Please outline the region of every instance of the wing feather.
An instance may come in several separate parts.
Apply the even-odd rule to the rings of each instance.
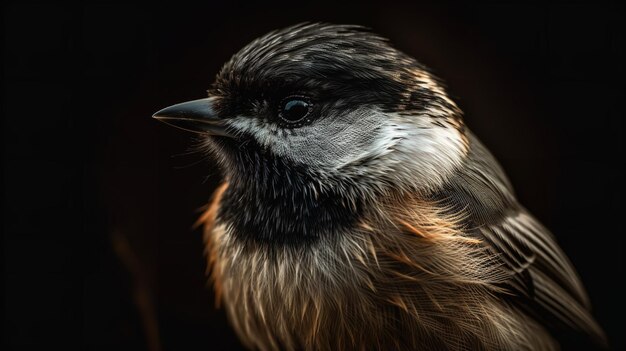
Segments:
[[[455,176],[451,178],[442,191],[433,196],[444,208],[454,213],[462,213],[466,215],[466,230],[481,239],[499,258],[510,277],[505,286],[511,293],[513,302],[519,304],[534,316],[548,325],[556,325],[557,329],[571,329],[588,334],[601,344],[605,339],[604,334],[589,312],[590,304],[584,288],[570,261],[557,244],[553,235],[522,207],[516,200],[510,183],[494,158],[470,132],[469,136],[470,152],[464,165]]]
[[[575,330],[588,333],[595,337],[602,339],[603,332],[588,312],[589,305],[588,298],[580,281],[570,262],[562,251],[557,246],[548,230],[538,231],[541,226],[537,221],[523,210],[513,216],[504,218],[501,223],[481,227],[477,230],[494,252],[498,254],[511,277],[511,289],[516,293],[526,296],[533,307],[537,307],[536,314],[543,315],[545,311],[552,315],[557,321]]]

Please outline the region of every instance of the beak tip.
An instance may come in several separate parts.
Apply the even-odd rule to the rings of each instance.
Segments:
[[[161,109],[153,113],[151,117],[154,119],[162,121],[162,120],[167,118],[172,115],[172,112],[170,107],[166,107],[166,108]],[[175,113],[174,116],[172,117],[175,117]]]

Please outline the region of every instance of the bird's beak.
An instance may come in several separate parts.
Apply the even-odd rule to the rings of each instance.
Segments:
[[[232,133],[227,133],[224,119],[219,118],[213,107],[212,98],[206,98],[177,104],[165,108],[155,113],[152,117],[169,125],[191,132],[206,134],[233,137]]]

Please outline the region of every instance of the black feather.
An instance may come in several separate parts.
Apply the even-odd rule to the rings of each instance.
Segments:
[[[245,141],[222,138],[217,141],[225,145],[224,149],[233,159],[237,177],[232,179],[221,204],[219,218],[233,226],[233,234],[245,243],[267,244],[268,248],[275,248],[287,245],[298,248],[304,245],[309,245],[322,237],[331,238],[352,227],[362,212],[362,204],[358,202],[349,204],[343,201],[344,196],[330,189],[319,187],[320,176],[305,166],[292,163],[266,152],[251,138]]]

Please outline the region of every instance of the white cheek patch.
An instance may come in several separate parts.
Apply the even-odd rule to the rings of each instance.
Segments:
[[[389,114],[369,109],[361,109],[344,115],[323,118],[305,126],[284,133],[276,124],[255,118],[241,116],[230,119],[229,123],[237,130],[252,135],[261,146],[268,149],[277,156],[314,167],[321,172],[341,178],[357,177],[380,188],[388,186],[403,187],[428,191],[439,187],[462,163],[467,151],[462,134],[454,127],[445,123],[440,124],[432,124],[433,118],[444,121],[444,117],[418,116],[406,116],[395,114]]]
[[[275,152],[283,147],[280,145],[284,143],[280,140],[284,138],[279,134],[282,134],[282,130],[276,124],[256,118],[245,116],[237,116],[228,120],[228,123],[235,133],[236,134],[247,134],[253,136],[257,143],[264,148]]]
[[[390,186],[427,191],[435,189],[442,185],[448,178],[462,163],[467,152],[467,148],[462,134],[454,127],[445,123],[440,125],[431,123],[434,118],[426,115],[420,116],[403,116],[395,114],[384,114],[384,126],[379,127],[374,139],[352,159],[340,165],[337,173],[348,177],[357,175],[380,188]]]
[[[380,115],[373,114],[366,110],[358,110],[351,113],[323,118],[310,125],[299,128],[295,134],[286,139],[286,145],[285,154],[297,161],[316,166],[325,171],[332,171],[339,170],[342,166],[362,157],[366,154],[369,147],[376,139],[380,133],[384,122]]]
[[[261,146],[270,150],[276,155],[297,163],[305,164],[317,167],[320,171],[339,170],[342,166],[367,155],[371,143],[375,141],[382,130],[386,116],[378,113],[374,113],[369,109],[362,109],[343,115],[320,118],[309,125],[285,131],[274,123],[265,121],[255,118],[240,116],[230,119],[229,123],[234,130],[252,135]]]
[[[390,128],[387,133],[396,137],[398,141],[390,146],[394,150],[388,154],[386,158],[393,170],[389,175],[399,182],[413,181],[412,187],[424,190],[430,190],[435,189],[442,185],[448,178],[462,163],[468,151],[464,138],[460,131],[450,125],[443,123],[444,127],[430,123],[433,117],[425,116],[413,116],[409,117],[396,115],[389,115],[390,121],[394,121],[398,127]]]

